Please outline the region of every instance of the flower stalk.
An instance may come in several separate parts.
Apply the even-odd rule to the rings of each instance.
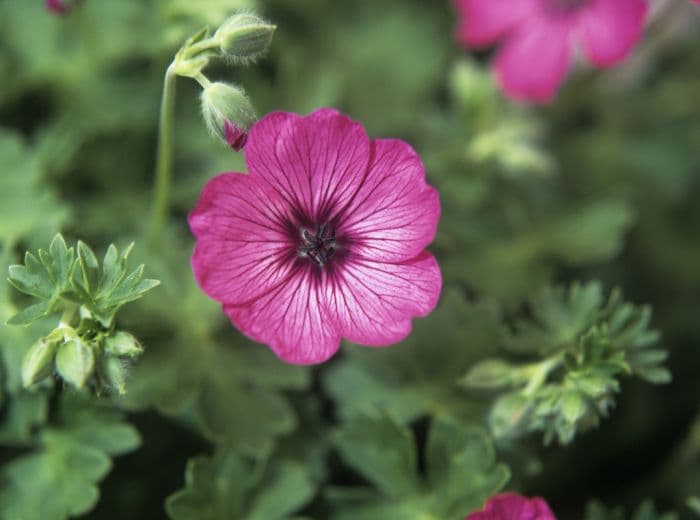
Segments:
[[[148,235],[148,244],[152,247],[156,246],[166,223],[171,187],[173,156],[173,137],[175,110],[175,103],[176,75],[175,70],[176,60],[166,70],[164,81],[160,112],[154,191],[153,196],[153,208]]]
[[[204,92],[209,91],[213,86],[202,72],[212,57],[226,58],[239,63],[250,62],[266,51],[276,27],[253,15],[236,14],[226,21],[212,37],[206,27],[187,40],[177,53],[165,74],[160,112],[151,219],[148,230],[148,244],[152,248],[157,246],[167,222],[172,179],[176,80],[178,76],[188,77],[198,82]],[[247,137],[247,131],[255,120],[255,113],[247,97],[242,90],[221,84],[214,84],[216,92],[226,91],[223,95],[223,103],[205,106],[204,114],[209,130],[236,151],[242,149]],[[207,118],[214,111],[218,116]],[[237,98],[232,102],[231,97]]]

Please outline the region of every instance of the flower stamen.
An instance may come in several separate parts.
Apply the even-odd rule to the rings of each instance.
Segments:
[[[334,236],[329,233],[328,224],[326,223],[321,225],[316,225],[313,232],[305,228],[301,228],[301,244],[299,247],[299,255],[303,257],[307,257],[320,267],[323,267],[338,249],[338,244]]]

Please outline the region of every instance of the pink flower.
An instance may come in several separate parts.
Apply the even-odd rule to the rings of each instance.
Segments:
[[[408,336],[413,316],[425,316],[436,306],[441,288],[441,274],[435,258],[424,250],[434,237],[440,211],[438,192],[426,183],[424,168],[413,148],[399,140],[369,140],[362,126],[332,109],[321,109],[305,117],[279,112],[270,114],[252,126],[244,152],[249,174],[225,173],[208,182],[188,221],[197,241],[191,262],[196,280],[207,295],[220,302],[234,325],[252,339],[269,345],[280,358],[290,363],[311,364],[326,361],[338,350],[341,338],[368,346],[387,346]]]
[[[45,5],[47,10],[60,15],[66,14],[74,7],[78,0],[46,0]]]
[[[461,19],[457,29],[457,39],[466,46],[475,47],[501,43],[495,66],[498,79],[506,94],[515,99],[542,102],[551,101],[569,69],[576,44],[581,44],[586,57],[597,67],[610,67],[624,59],[641,37],[648,8],[646,0],[455,0]]]
[[[547,504],[542,498],[536,497],[531,499],[512,493],[503,493],[489,499],[482,511],[472,513],[467,516],[466,520],[557,520]]]

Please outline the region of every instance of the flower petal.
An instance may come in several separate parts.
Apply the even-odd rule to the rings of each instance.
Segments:
[[[325,293],[324,298],[344,338],[356,343],[369,346],[386,346],[404,339],[411,331],[411,318],[426,315],[437,305],[442,285],[440,269],[434,257],[426,251],[413,259],[399,264],[378,263],[359,259],[347,262],[332,273],[324,287]]]
[[[327,217],[334,206],[343,206],[354,195],[365,174],[369,158],[369,140],[361,124],[356,122],[332,109],[320,109],[304,117],[282,112],[272,113],[261,120],[251,129],[245,149],[246,160],[251,177],[265,181],[308,219],[319,221]]]
[[[236,327],[253,340],[269,345],[278,357],[286,362],[296,364],[309,364],[322,363],[328,359],[338,350],[340,343],[340,336],[335,323],[327,314],[321,292],[321,287],[326,273],[309,264],[308,266],[297,266],[297,272],[276,288],[245,306],[224,305],[223,309]]]
[[[535,497],[531,499],[512,493],[503,493],[489,499],[483,510],[479,512],[471,513],[466,520],[556,520],[554,515],[545,501],[539,497]]]
[[[533,17],[516,32],[512,35],[501,49],[496,60],[496,71],[500,84],[508,96],[516,99],[540,102],[548,102],[552,100],[568,69],[571,59],[572,47],[570,39],[572,27],[568,16],[556,17],[543,15]]]
[[[601,67],[612,66],[625,58],[633,47],[641,39],[648,7],[646,0],[592,0],[590,5],[581,13],[580,24],[584,50],[591,62]]]
[[[290,275],[294,263],[289,253],[293,251],[289,236],[285,231],[286,216],[284,202],[276,192],[263,183],[257,183],[245,174],[229,173],[217,176],[206,184],[196,208],[189,214],[189,224],[197,240],[191,262],[195,278],[206,294],[220,302],[240,304],[254,298],[275,287]]]
[[[374,140],[372,144],[372,157],[365,180],[348,206],[340,213],[338,235],[345,235],[350,244],[352,256],[381,261],[395,262],[413,258],[423,250],[434,238],[440,213],[439,193],[426,183],[424,166],[412,147],[401,140]]]
[[[465,46],[478,46],[491,44],[499,39],[535,10],[538,0],[456,0],[456,6],[459,13],[459,23],[457,29],[457,40]]]

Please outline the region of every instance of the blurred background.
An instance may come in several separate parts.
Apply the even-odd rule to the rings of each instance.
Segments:
[[[449,2],[432,0],[151,0],[84,0],[64,17],[47,12],[41,0],[0,0],[0,267],[19,262],[25,249],[45,248],[55,232],[90,243],[101,254],[111,241],[121,246],[136,241],[134,256],[163,285],[120,315],[120,325],[141,338],[147,352],[131,372],[126,397],[111,401],[141,433],[141,447],[115,460],[85,518],[165,518],[164,499],[184,486],[188,458],[230,450],[251,466],[299,471],[283,494],[305,497],[289,515],[312,518],[374,518],[385,510],[350,506],[332,489],[364,489],[377,483],[348,462],[349,448],[336,438],[360,415],[380,409],[414,436],[418,475],[425,476],[425,440],[435,418],[444,417],[490,432],[497,459],[511,467],[509,489],[546,498],[560,518],[605,518],[628,518],[644,499],[691,518],[687,500],[700,492],[700,352],[700,9],[684,0],[655,1],[645,38],[625,64],[605,72],[578,65],[553,104],[543,107],[519,106],[502,97],[489,72],[490,53],[460,50],[452,37],[457,16]],[[216,27],[237,9],[255,10],[278,26],[269,54],[251,67],[209,66],[207,76],[243,85],[260,115],[276,109],[303,113],[331,105],[363,123],[371,137],[401,137],[423,157],[430,182],[440,189],[443,211],[438,237],[432,247],[442,267],[446,285],[438,311],[415,324],[415,332],[403,345],[379,351],[346,344],[327,365],[311,368],[288,367],[238,333],[195,285],[188,265],[193,243],[185,220],[206,180],[223,171],[245,171],[244,159],[211,137],[202,123],[196,82],[178,79],[174,192],[166,246],[151,251],[142,240],[150,210],[159,102],[164,71],[183,41],[203,26]],[[499,392],[476,391],[457,383],[478,361],[495,356],[532,362],[545,356],[540,345],[512,348],[524,334],[520,320],[537,321],[537,298],[551,287],[597,281],[605,298],[617,286],[629,302],[653,307],[652,328],[659,330],[673,380],[657,386],[633,377],[621,377],[615,405],[596,429],[580,424],[570,442],[544,444],[542,427],[498,436],[488,418]],[[77,482],[57,458],[37,467],[17,464],[42,446],[41,432],[56,425],[56,391],[35,394],[21,389],[16,376],[21,358],[43,325],[28,329],[4,326],[18,298],[5,283],[0,290],[1,413],[0,450],[4,482],[32,482],[35,487],[0,493],[2,518],[35,518],[10,515],[49,493],[70,494],[72,490],[53,483]],[[254,518],[225,510],[181,518]],[[590,499],[625,512],[592,508]],[[575,327],[561,311],[562,328]],[[43,518],[63,517],[57,508]],[[252,486],[237,488],[243,498]]]

